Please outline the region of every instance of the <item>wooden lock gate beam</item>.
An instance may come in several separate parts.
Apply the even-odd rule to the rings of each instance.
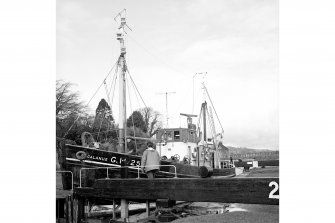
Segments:
[[[206,202],[246,203],[251,204],[264,204],[279,205],[279,178],[192,178],[177,178],[133,179],[102,179],[96,180],[92,188],[75,188],[74,192],[76,196],[88,198],[119,198],[131,200],[149,200],[166,199],[183,201]]]

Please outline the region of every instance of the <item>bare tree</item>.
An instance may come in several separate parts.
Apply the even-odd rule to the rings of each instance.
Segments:
[[[70,132],[68,137],[74,141],[77,137],[78,133],[79,129],[85,128],[82,131],[90,129],[91,121],[92,118],[85,114],[86,107],[83,102],[79,100],[79,92],[72,92],[71,88],[73,85],[72,83],[61,80],[57,80],[56,83],[56,133],[58,137],[62,137],[65,132],[75,123],[74,129]],[[79,120],[78,115],[82,114]]]
[[[67,117],[72,114],[77,113],[77,114],[82,113],[85,111],[85,107],[83,104],[83,102],[79,101],[79,93],[77,92],[71,92],[71,88],[73,85],[72,83],[63,81],[64,80],[57,80],[56,83],[56,118],[58,119],[62,119]]]
[[[161,114],[150,107],[147,107],[139,109],[143,117],[146,127],[147,132],[150,137],[151,137],[156,134],[158,130],[162,127],[162,123],[160,119],[161,119]]]

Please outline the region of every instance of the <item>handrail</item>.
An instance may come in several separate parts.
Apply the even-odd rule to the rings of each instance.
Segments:
[[[107,169],[107,177],[105,178],[108,178],[108,168],[121,168],[119,167],[95,167],[93,168],[81,168],[79,174],[79,186],[81,189],[81,182],[82,176],[81,178],[82,172],[82,170],[86,170],[97,169]]]
[[[56,171],[56,173],[63,173],[68,172],[66,173],[71,173],[71,179],[72,177],[71,181],[72,179],[72,183],[71,192],[73,189],[73,180],[74,182],[73,172],[71,171]]]
[[[158,167],[165,166],[170,166],[174,167],[175,171],[175,177],[173,178],[177,178],[176,166],[174,165],[149,165],[144,167],[155,167],[160,166]]]
[[[138,175],[137,179],[140,179],[140,171],[139,171],[141,167],[142,166],[119,166],[117,167],[102,167],[86,168],[81,168],[79,174],[79,186],[81,189],[82,174],[82,170],[100,169],[106,169],[107,171],[107,175],[106,179],[109,179],[108,174],[108,169],[114,169],[127,167],[128,168],[136,168],[138,171]],[[170,166],[174,167],[175,173],[173,174],[175,174],[174,178],[177,178],[176,166],[174,165],[150,165],[145,167],[164,166]]]

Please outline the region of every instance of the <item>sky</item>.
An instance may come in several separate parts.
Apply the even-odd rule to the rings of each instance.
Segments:
[[[127,9],[127,23],[133,31],[128,31],[126,60],[131,75],[146,105],[152,107],[163,115],[163,121],[165,125],[166,105],[165,96],[160,92],[177,92],[168,96],[168,105],[169,127],[185,126],[187,120],[178,113],[199,114],[201,103],[205,100],[201,86],[204,81],[224,130],[224,145],[275,150],[279,150],[279,118],[278,33],[278,0],[240,0],[236,1],[222,0],[143,0],[139,1],[121,0],[57,0],[56,24],[57,78],[77,84],[72,89],[79,92],[83,101],[88,103],[118,58],[120,50],[116,35],[118,24],[113,18],[122,10]],[[135,95],[131,85],[129,86],[127,117],[134,110],[145,105]],[[103,85],[88,105],[93,114],[101,98],[106,98],[106,92]],[[113,114],[117,120],[118,106],[117,108],[118,95],[112,103]],[[113,72],[107,80],[107,85],[111,84]],[[207,71],[206,75],[194,74]],[[217,131],[221,128],[216,121]],[[193,102],[193,87],[195,93]]]

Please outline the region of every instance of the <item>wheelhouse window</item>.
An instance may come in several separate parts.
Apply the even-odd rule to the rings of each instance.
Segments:
[[[174,140],[180,140],[180,131],[174,131]]]
[[[194,142],[195,142],[195,132],[191,131],[189,133],[189,141]]]
[[[172,133],[170,132],[165,132],[164,134],[164,138],[167,140],[172,140]]]

